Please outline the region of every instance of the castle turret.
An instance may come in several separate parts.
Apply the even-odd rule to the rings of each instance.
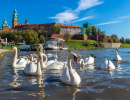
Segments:
[[[14,27],[17,26],[19,21],[18,20],[18,15],[16,9],[14,11],[12,22],[12,29],[16,28]]]
[[[8,30],[8,26],[5,16],[4,19],[2,26],[2,29],[3,31]]]
[[[24,25],[28,25],[28,23],[27,18],[24,24]]]

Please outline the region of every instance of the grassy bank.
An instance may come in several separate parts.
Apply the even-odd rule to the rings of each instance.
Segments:
[[[79,40],[72,39],[68,40],[67,44],[68,42],[68,48],[71,49],[93,49],[100,48],[102,47],[98,47],[94,45],[99,42],[95,41],[96,40],[88,40],[90,39],[86,40]],[[86,44],[90,43],[88,44],[91,44],[87,46]]]
[[[121,44],[120,48],[130,48],[130,44]]]

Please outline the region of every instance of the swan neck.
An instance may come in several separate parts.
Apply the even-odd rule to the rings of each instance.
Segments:
[[[71,60],[68,56],[67,62],[69,69],[72,69],[71,62]]]
[[[42,73],[41,69],[41,65],[39,64],[41,64],[39,59],[40,57],[38,55],[37,65],[37,69],[36,73],[37,75],[41,75]]]

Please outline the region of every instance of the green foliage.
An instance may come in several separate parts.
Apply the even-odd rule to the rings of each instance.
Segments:
[[[69,33],[68,32],[64,35],[65,37],[66,42],[71,38]]]
[[[103,43],[100,41],[99,40],[99,45],[100,47],[104,47]]]
[[[124,37],[121,37],[120,41],[121,43],[125,43],[125,41]]]
[[[99,47],[99,43],[95,42],[94,45],[97,47]]]
[[[111,39],[113,38],[109,39],[108,43],[109,41],[109,43],[113,43],[113,39]]]
[[[52,30],[53,34],[59,34],[61,30],[61,29],[60,25],[57,25],[53,26]]]
[[[39,43],[38,33],[33,31],[34,30],[27,30],[25,33],[24,38],[26,42],[26,44],[33,45],[31,44]]]
[[[85,42],[85,45],[88,46],[91,44],[89,42]]]
[[[103,38],[102,37],[101,42],[106,43],[108,42]]]
[[[91,31],[90,27],[87,27],[86,31],[86,35],[90,35]]]
[[[100,35],[102,34],[101,30],[98,28],[97,34]]]
[[[45,37],[42,35],[40,35],[40,43],[46,42],[45,41]]]
[[[95,26],[92,26],[92,35],[96,35],[97,32]]]
[[[113,43],[119,43],[118,36],[116,34],[112,34],[111,37],[112,40],[113,38]]]

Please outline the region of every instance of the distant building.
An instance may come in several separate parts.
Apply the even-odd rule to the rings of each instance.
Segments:
[[[14,30],[15,26],[20,25],[18,24],[19,20],[18,19],[18,15],[16,9],[14,11],[12,22],[12,30],[13,28]]]
[[[68,33],[72,35],[77,34],[82,34],[82,28],[77,26],[78,25],[64,25],[60,24],[61,29],[60,34],[64,34]]]
[[[82,34],[86,34],[86,31],[88,27],[92,30],[92,28],[91,24],[87,22],[88,23],[84,23],[82,29]],[[92,35],[92,32],[89,34]]]
[[[2,26],[2,30],[4,31],[9,29],[8,26],[5,16],[4,19]]]

